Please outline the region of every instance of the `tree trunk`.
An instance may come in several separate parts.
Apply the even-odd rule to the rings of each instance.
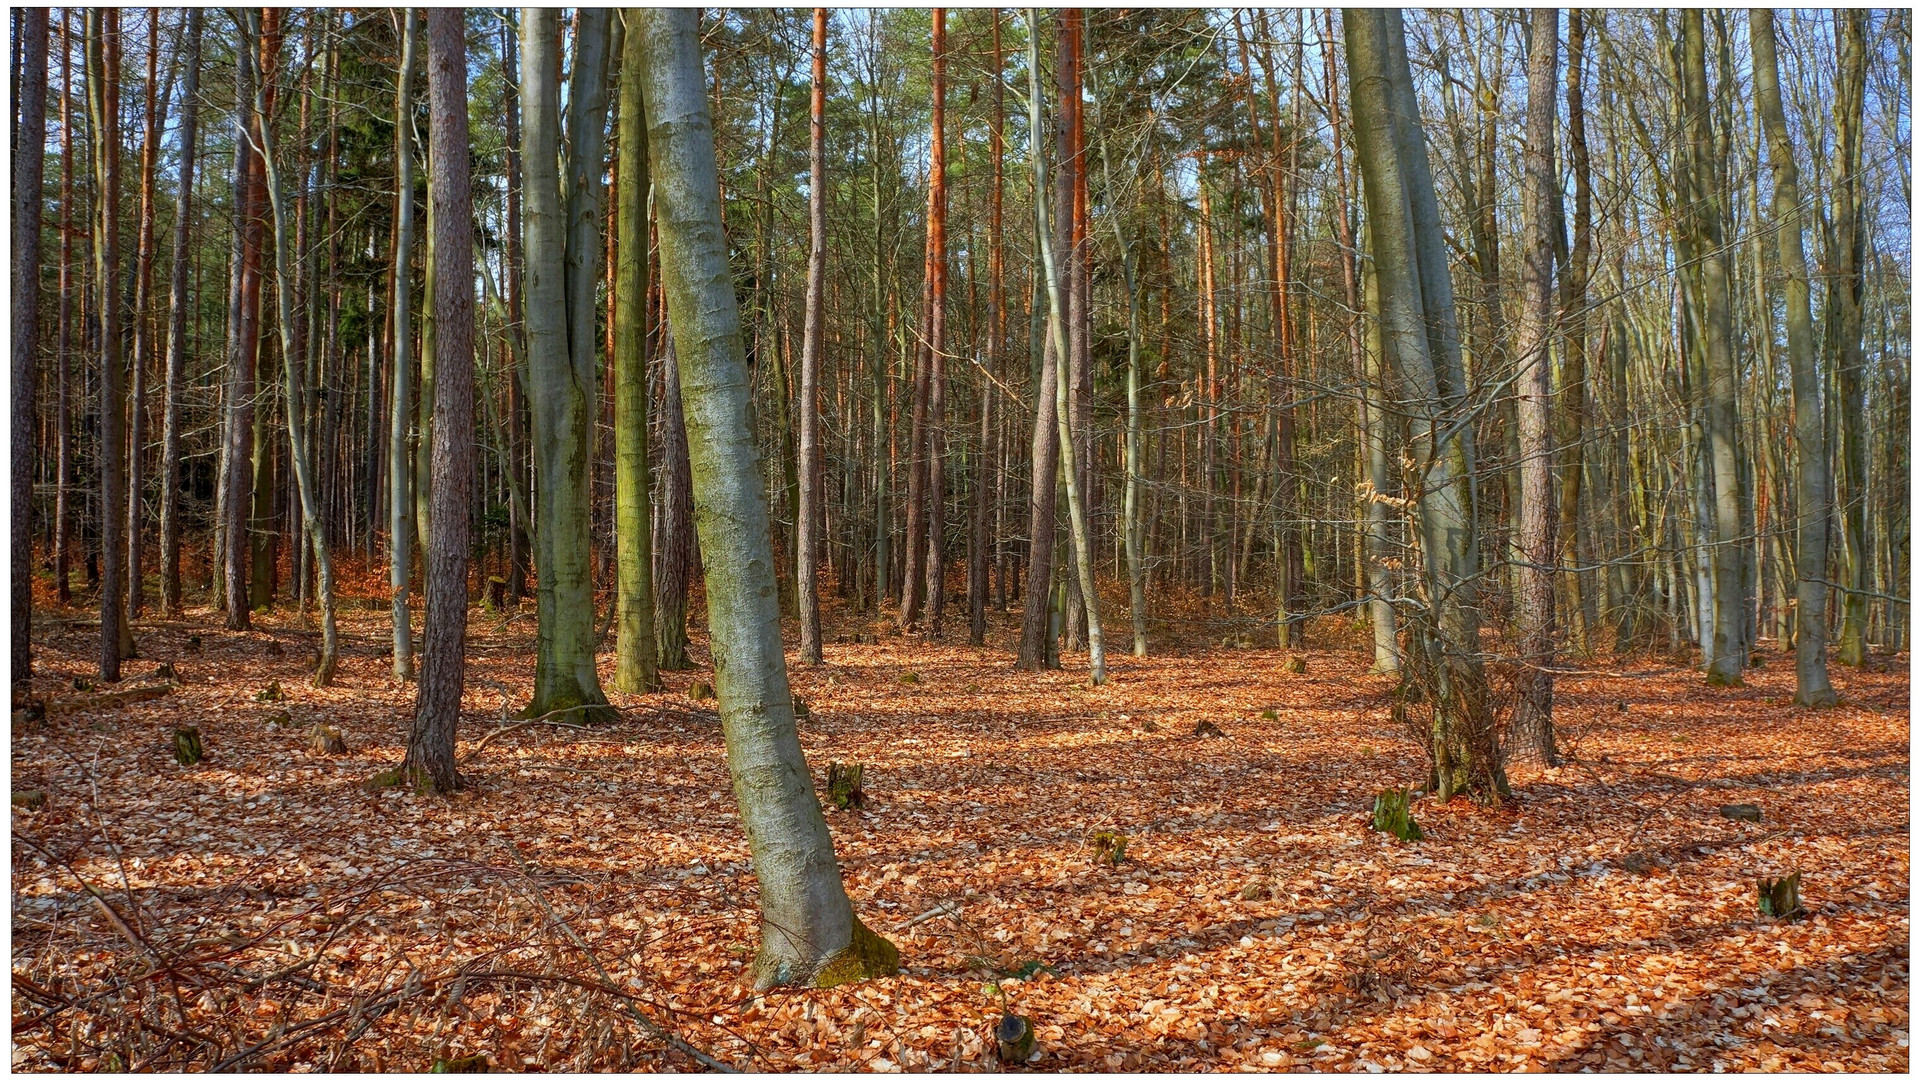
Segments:
[[[61,62],[60,147],[61,160],[60,263],[58,275],[59,302],[56,353],[57,410],[56,459],[57,480],[53,532],[53,561],[56,597],[63,607],[71,601],[69,564],[72,515],[69,503],[74,484],[72,414],[70,385],[72,380],[73,295],[79,291],[72,272],[73,206],[74,198],[72,125],[71,12],[61,9]]]
[[[1553,679],[1550,671],[1555,651],[1553,566],[1557,551],[1552,500],[1552,383],[1549,356],[1554,317],[1552,207],[1558,179],[1555,145],[1559,33],[1557,8],[1533,9],[1527,75],[1528,110],[1522,195],[1521,307],[1514,345],[1520,454],[1520,586],[1517,609],[1520,650],[1514,718],[1517,739],[1550,766],[1559,766],[1552,725]]]
[[[1832,271],[1826,320],[1839,389],[1839,456],[1846,489],[1839,515],[1845,581],[1837,659],[1848,666],[1864,667],[1868,656],[1866,630],[1871,552],[1867,523],[1869,438],[1862,302],[1866,233],[1864,181],[1862,163],[1866,69],[1865,10],[1835,12],[1840,64],[1834,85],[1833,113],[1835,137],[1832,179]]]
[[[928,417],[924,463],[927,531],[926,554],[926,593],[929,638],[940,639],[945,605],[946,407],[946,332],[948,280],[946,152],[945,133],[946,57],[945,9],[935,8],[932,20],[932,105],[929,177],[930,196],[929,241],[929,268],[931,272],[928,319]]]
[[[470,184],[465,13],[459,8],[433,8],[428,11],[428,71],[431,114],[429,172],[437,272],[432,300],[437,325],[435,411],[428,540],[424,584],[426,602],[422,659],[416,709],[401,770],[407,785],[447,793],[459,786],[454,753],[464,681],[470,539],[469,514],[475,471],[473,424],[473,220]]]
[[[160,9],[150,8],[148,26],[147,71],[134,282],[132,322],[132,386],[128,441],[127,524],[128,619],[140,616],[144,610],[144,454],[146,443],[146,376],[153,350],[153,323],[150,315],[154,234],[154,187],[160,130],[164,130],[166,100],[159,93]]]
[[[683,670],[693,667],[688,657],[686,627],[689,589],[694,557],[694,536],[691,476],[674,334],[670,312],[661,320],[658,351],[662,358],[661,491],[657,504],[660,514],[656,552],[656,633],[660,670]]]
[[[826,180],[825,123],[827,9],[817,8],[813,11],[812,74],[810,105],[809,250],[804,331],[799,394],[799,478],[796,520],[796,584],[800,621],[802,662],[816,664],[823,662],[817,577],[820,503],[822,498],[819,398],[825,311]]]
[[[185,74],[181,104],[179,187],[176,203],[169,295],[169,326],[166,364],[160,526],[162,607],[167,614],[177,617],[182,607],[180,572],[180,484],[182,427],[180,398],[184,390],[189,300],[187,276],[189,245],[193,227],[192,194],[196,153],[203,12],[195,7],[186,12]]]
[[[594,658],[594,605],[591,574],[590,487],[599,343],[595,330],[594,294],[598,281],[600,205],[606,111],[607,10],[583,8],[579,14],[569,98],[569,198],[563,199],[559,172],[559,72],[557,11],[531,8],[521,12],[522,98],[524,141],[526,312],[534,449],[537,467],[538,616],[536,682],[527,717],[567,710],[575,721],[614,717],[599,684]]]
[[[1072,415],[1067,386],[1056,377],[1054,404],[1060,450],[1060,469],[1066,491],[1076,573],[1085,613],[1091,682],[1097,686],[1106,680],[1104,647],[1087,519],[1073,440]],[[1056,356],[1071,356],[1061,269],[1070,270],[1056,266],[1047,199],[1044,188],[1046,174],[1042,140],[1030,138],[1029,147],[1035,180],[1035,214],[1041,269],[1047,283],[1050,335]],[[1030,28],[1030,78],[1029,131],[1043,131],[1039,93],[1037,26]],[[1073,93],[1078,100],[1077,81]]]
[[[1415,464],[1428,611],[1418,631],[1422,666],[1431,672],[1433,793],[1443,801],[1467,791],[1495,798],[1507,788],[1494,734],[1488,688],[1479,659],[1479,619],[1475,592],[1480,569],[1472,508],[1472,427],[1459,421],[1464,397],[1452,300],[1424,136],[1414,99],[1400,13],[1388,10],[1347,9],[1344,18],[1353,126],[1365,189],[1386,349],[1408,394],[1425,409],[1409,416],[1409,450]]]
[[[25,9],[19,26],[21,57],[18,63],[13,158],[12,250],[16,265],[12,286],[12,527],[12,681],[25,684],[31,677],[32,544],[33,532],[31,525],[37,371],[40,230],[43,202],[42,182],[45,158],[48,26],[48,9]]]
[[[993,42],[992,49],[993,115],[989,132],[989,156],[992,172],[988,235],[988,295],[985,352],[986,377],[981,380],[982,445],[977,467],[969,584],[969,644],[975,648],[985,645],[988,580],[997,532],[994,528],[997,478],[1002,475],[1000,430],[1005,427],[1004,416],[996,416],[994,383],[1000,376],[1002,344],[1004,337],[1004,249],[1002,224],[1004,197],[1004,62],[1000,16],[997,10],[991,14]],[[1005,567],[1001,566],[1001,607],[1004,611]]]
[[[407,443],[412,416],[411,309],[410,261],[413,243],[414,197],[412,127],[408,120],[413,110],[412,88],[419,38],[418,15],[412,8],[400,13],[404,23],[402,61],[396,80],[396,198],[391,317],[392,382],[389,397],[388,475],[389,579],[391,598],[393,676],[402,681],[413,678],[413,647],[408,598],[413,540],[412,453]]]
[[[782,647],[764,483],[749,415],[750,387],[720,216],[718,177],[694,11],[649,9],[636,27],[646,37],[646,97],[650,150],[657,191],[662,279],[676,326],[686,387],[689,452],[697,486],[716,683],[734,789],[760,888],[761,942],[752,970],[758,988],[787,984],[835,985],[897,970],[898,950],[860,923],[844,890],[828,831],[797,736]]]
[[[1349,351],[1359,386],[1357,405],[1365,477],[1359,517],[1368,611],[1374,643],[1372,673],[1398,675],[1401,667],[1396,622],[1387,567],[1387,504],[1383,497],[1392,490],[1386,441],[1384,345],[1378,320],[1364,319],[1366,312],[1379,310],[1371,262],[1365,267],[1363,285],[1358,265],[1359,248],[1354,234],[1333,40],[1333,11],[1324,14],[1323,55],[1327,110],[1333,134],[1332,156],[1335,173],[1335,223],[1340,252],[1345,301],[1351,314],[1346,329]]]
[[[118,681],[120,661],[129,654],[125,610],[123,519],[125,508],[124,358],[121,353],[121,308],[119,235],[119,82],[120,38],[118,10],[89,9],[86,13],[89,118],[93,138],[97,200],[93,244],[99,312],[100,392],[98,473],[100,477],[101,633],[98,658],[101,681]]]
[[[652,564],[646,353],[650,266],[648,205],[650,186],[641,74],[645,60],[644,48],[633,22],[638,16],[629,8],[619,16],[629,22],[621,57],[617,194],[618,259],[614,309],[614,429],[616,485],[616,538],[619,605],[615,687],[627,693],[650,693],[661,689],[654,632],[655,609]]]

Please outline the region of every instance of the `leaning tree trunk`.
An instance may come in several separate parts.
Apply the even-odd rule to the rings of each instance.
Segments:
[[[760,888],[761,940],[753,968],[756,985],[807,984],[826,986],[897,971],[898,949],[860,923],[844,890],[831,840],[797,736],[779,628],[780,613],[760,456],[749,417],[750,388],[728,258],[695,12],[657,9],[644,11],[636,29],[646,38],[645,96],[658,215],[663,285],[675,322],[684,383],[689,450],[695,481],[717,689],[733,784]]]
[[[638,34],[628,32],[623,39],[618,117],[617,223],[618,232],[614,319],[614,417],[618,618],[614,687],[627,693],[649,693],[661,689],[654,627],[655,611],[650,510],[646,343],[648,336],[649,255],[648,198],[651,185],[646,147],[641,71],[645,56]],[[629,8],[619,17],[630,22],[638,17]]]
[[[1768,141],[1774,189],[1772,210],[1780,264],[1786,278],[1785,299],[1787,350],[1793,395],[1793,427],[1797,458],[1798,484],[1794,542],[1796,567],[1796,703],[1803,706],[1831,706],[1838,701],[1827,671],[1827,576],[1831,481],[1811,310],[1811,284],[1803,243],[1805,221],[1801,208],[1798,169],[1781,99],[1773,12],[1769,9],[1753,9],[1749,15],[1756,106]]]
[[[197,144],[199,78],[203,15],[202,9],[190,8],[186,15],[185,73],[181,105],[179,188],[176,203],[169,295],[169,325],[164,393],[160,546],[162,610],[173,616],[181,612],[180,539],[181,396],[184,390],[187,341],[189,247],[192,225],[192,192]]]
[[[535,686],[528,717],[562,713],[577,721],[614,718],[598,680],[595,659],[589,511],[593,427],[599,358],[593,306],[600,252],[600,203],[606,110],[607,10],[581,9],[570,91],[569,194],[564,201],[558,169],[560,136],[557,10],[528,8],[521,12],[522,94],[524,137],[526,316],[534,447],[537,470],[538,620]]]
[[[42,182],[45,158],[48,25],[48,9],[28,8],[22,18],[13,156],[13,256],[17,265],[33,271],[13,273],[11,334],[13,399],[12,464],[12,680],[24,684],[31,678],[32,536],[31,522],[36,374],[35,355],[38,339],[38,315],[40,228],[43,201]]]
[[[1467,791],[1491,797],[1506,792],[1506,783],[1493,728],[1488,688],[1478,653],[1479,621],[1475,592],[1479,569],[1472,503],[1472,427],[1461,420],[1462,397],[1450,279],[1444,258],[1423,129],[1416,108],[1399,12],[1349,8],[1344,15],[1353,127],[1365,189],[1385,346],[1411,399],[1407,446],[1414,461],[1428,612],[1415,629],[1423,667],[1431,672],[1433,793],[1443,801]]]
[[[446,794],[459,786],[454,754],[464,681],[470,547],[469,515],[474,483],[475,457],[473,426],[473,220],[470,178],[464,11],[440,6],[428,12],[428,68],[431,117],[429,175],[437,274],[432,298],[436,325],[435,436],[432,447],[428,544],[426,550],[423,650],[416,708],[400,773],[407,786]]]
[[[817,575],[820,507],[823,495],[819,403],[825,308],[826,180],[825,122],[827,10],[818,7],[813,11],[812,76],[810,107],[809,252],[799,396],[798,472],[799,476],[796,521],[796,589],[800,619],[801,661],[814,665],[823,662]]]
[[[1559,37],[1557,8],[1537,8],[1532,11],[1528,75],[1528,114],[1522,195],[1521,306],[1514,346],[1520,461],[1520,586],[1517,607],[1521,651],[1514,711],[1515,736],[1551,767],[1559,764],[1552,723],[1553,677],[1549,670],[1554,656],[1555,621],[1552,567],[1556,552],[1552,494],[1552,382],[1548,351],[1553,328],[1554,192],[1558,181],[1555,148]]]
[[[401,121],[412,115],[412,84],[418,46],[418,15],[411,9],[405,9],[401,67],[396,79],[396,215],[391,313],[392,385],[389,395],[388,470],[389,579],[391,598],[393,676],[403,681],[413,677],[413,646],[408,597],[413,540],[412,457],[407,438],[412,417],[411,324],[411,279],[409,268],[413,243],[414,203],[412,124]]]
[[[256,111],[262,118],[259,149],[273,222],[275,246],[276,321],[282,353],[283,399],[291,461],[302,520],[317,561],[323,633],[320,657],[311,682],[318,687],[329,686],[338,656],[332,564],[323,513],[313,474],[314,464],[306,400],[307,386],[304,342],[300,338],[294,291],[298,256],[294,250],[293,231],[271,124],[266,122],[265,87],[256,88]]]

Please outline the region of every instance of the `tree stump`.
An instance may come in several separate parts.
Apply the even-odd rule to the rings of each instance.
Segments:
[[[161,662],[152,673],[153,678],[163,679],[168,682],[177,684],[182,682],[174,664],[170,662]]]
[[[1002,1017],[995,1026],[994,1033],[998,1057],[1006,1064],[1024,1064],[1032,1057],[1034,1050],[1034,1032],[1031,1022],[1024,1017],[1005,1011]]]
[[[1221,738],[1225,736],[1222,729],[1210,720],[1203,719],[1198,721],[1192,733],[1194,737],[1205,738]]]
[[[200,733],[197,727],[176,728],[174,735],[174,752],[178,764],[189,766],[199,763],[203,757],[203,747]]]
[[[1304,674],[1306,670],[1306,663],[1304,658],[1296,654],[1287,656],[1282,666],[1286,672],[1293,674]]]
[[[435,1060],[429,1071],[433,1073],[485,1073],[489,1071],[487,1054],[482,1053],[465,1056]]]
[[[505,609],[506,603],[506,580],[499,576],[491,576],[488,580],[485,596],[489,612],[497,612]]]
[[[1730,820],[1756,822],[1762,821],[1762,810],[1755,804],[1729,804],[1718,807],[1718,814]]]
[[[315,724],[310,733],[307,749],[309,753],[319,755],[338,755],[347,753],[348,749],[340,730],[325,724]]]
[[[1129,839],[1125,835],[1109,830],[1101,830],[1093,833],[1090,839],[1093,847],[1095,863],[1116,866],[1124,861]]]
[[[272,679],[267,687],[255,694],[255,700],[262,702],[276,702],[284,700],[284,694],[277,679]]]
[[[921,682],[920,677],[915,671],[910,670],[901,674],[897,680],[904,685],[917,685]]]
[[[798,694],[794,694],[792,700],[792,710],[796,720],[803,720],[809,718],[811,714],[811,708],[805,699]]]
[[[47,795],[44,790],[36,789],[31,789],[11,793],[11,805],[30,810],[38,810],[44,807],[47,801]]]
[[[283,709],[270,711],[264,718],[265,726],[271,729],[283,729],[292,727],[295,723],[291,713]]]
[[[828,802],[841,810],[862,808],[865,803],[863,784],[864,765],[834,762],[829,765],[828,786]]]
[[[1799,893],[1801,874],[1796,872],[1788,876],[1776,879],[1760,878],[1758,884],[1758,911],[1763,916],[1784,920],[1798,919],[1804,912]]]
[[[1423,839],[1421,829],[1410,813],[1411,790],[1395,788],[1384,791],[1376,796],[1371,826],[1376,830],[1388,833],[1406,842],[1414,842]]]
[[[697,680],[690,684],[687,693],[689,700],[697,703],[716,700],[717,696],[712,685],[705,681]]]

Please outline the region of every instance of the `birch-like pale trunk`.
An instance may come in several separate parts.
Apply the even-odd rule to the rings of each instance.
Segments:
[[[780,633],[780,613],[764,481],[750,414],[750,385],[724,231],[712,129],[698,37],[698,14],[689,10],[648,9],[634,28],[644,39],[648,140],[655,183],[663,288],[674,323],[706,586],[716,685],[730,772],[760,891],[761,935],[753,970],[756,986],[804,984],[827,986],[891,973],[898,968],[898,949],[859,922],[843,886],[829,833],[797,735]]]

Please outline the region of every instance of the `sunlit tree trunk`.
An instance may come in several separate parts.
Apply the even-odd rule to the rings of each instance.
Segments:
[[[1464,396],[1450,278],[1444,256],[1423,131],[1415,102],[1400,13],[1392,10],[1347,9],[1344,20],[1352,118],[1358,158],[1364,182],[1384,338],[1407,400],[1409,447],[1420,493],[1417,501],[1429,612],[1415,632],[1432,680],[1434,794],[1443,801],[1465,792],[1492,796],[1506,792],[1506,780],[1494,736],[1488,687],[1478,653],[1480,624],[1476,593],[1480,571],[1472,508],[1472,427],[1458,421]]]
[[[1521,560],[1517,609],[1521,656],[1517,677],[1515,711],[1516,738],[1551,766],[1560,763],[1553,736],[1553,678],[1550,670],[1555,652],[1553,565],[1556,555],[1552,475],[1552,386],[1550,356],[1554,300],[1552,214],[1557,177],[1556,139],[1559,29],[1557,8],[1533,9],[1527,75],[1528,111],[1522,187],[1521,302],[1514,346],[1520,461],[1519,551]]]
[[[810,113],[809,246],[804,334],[799,393],[799,484],[796,520],[796,588],[800,620],[802,662],[816,664],[823,661],[817,576],[820,507],[822,494],[819,399],[825,311],[826,181],[825,123],[827,9],[817,8],[813,11]]]
[[[60,133],[61,178],[60,183],[60,264],[58,274],[58,320],[56,348],[56,487],[53,529],[53,562],[56,597],[63,606],[71,600],[69,564],[72,514],[69,503],[74,484],[71,389],[72,373],[73,301],[76,290],[72,256],[74,191],[73,186],[74,151],[72,137],[72,11],[62,8],[60,19],[61,70]]]
[[[648,9],[634,28],[645,37],[648,140],[656,182],[662,280],[674,322],[686,392],[686,421],[705,567],[716,686],[734,791],[758,879],[762,934],[753,969],[755,985],[830,985],[890,974],[898,968],[898,949],[861,924],[844,889],[831,840],[797,736],[779,628],[780,615],[760,458],[749,416],[750,387],[720,213],[718,178],[698,36],[698,15],[690,10]]]
[[[1866,236],[1864,177],[1862,173],[1864,109],[1867,57],[1865,37],[1866,10],[1835,11],[1834,16],[1840,66],[1834,82],[1832,194],[1832,276],[1828,290],[1827,326],[1839,392],[1839,459],[1845,488],[1837,516],[1842,541],[1844,592],[1836,659],[1850,666],[1864,666],[1867,660],[1867,617],[1872,560],[1867,508],[1869,428],[1862,303]]]
[[[433,440],[429,526],[424,582],[426,605],[418,696],[401,774],[410,786],[446,793],[459,786],[454,753],[464,680],[470,546],[469,514],[475,471],[473,417],[473,220],[470,182],[465,14],[462,9],[441,7],[427,12],[430,119],[429,181],[438,272],[432,297],[437,325],[435,405],[437,437]],[[323,532],[315,531],[318,551]]]
[[[1780,264],[1786,278],[1785,303],[1788,360],[1793,392],[1793,428],[1796,457],[1798,511],[1794,529],[1796,581],[1796,703],[1803,706],[1830,706],[1838,700],[1827,673],[1827,577],[1831,479],[1811,311],[1811,281],[1804,250],[1805,218],[1800,204],[1799,173],[1781,99],[1773,11],[1755,8],[1749,15],[1756,106],[1768,142],[1773,180],[1773,223]],[[1770,324],[1761,332],[1771,335]]]
[[[131,405],[129,416],[128,494],[127,517],[128,618],[138,617],[144,610],[144,465],[146,441],[146,378],[154,347],[151,308],[155,205],[154,192],[160,132],[165,128],[165,101],[159,90],[160,8],[149,8],[145,101],[132,318]]]
[[[599,343],[595,328],[594,295],[598,280],[601,179],[604,162],[608,12],[603,9],[580,9],[569,93],[567,199],[558,170],[560,139],[558,31],[556,10],[528,8],[521,11],[522,97],[524,140],[526,315],[534,448],[537,470],[538,618],[535,686],[528,717],[566,711],[571,721],[611,717],[595,667],[589,502]]]
[[[99,309],[99,433],[100,595],[101,631],[98,657],[101,680],[118,681],[120,661],[131,654],[125,609],[124,557],[125,467],[125,405],[124,358],[121,351],[120,226],[118,207],[120,187],[119,86],[120,48],[119,12],[113,9],[88,9],[85,16],[88,72],[88,101],[97,195],[93,247]]]

